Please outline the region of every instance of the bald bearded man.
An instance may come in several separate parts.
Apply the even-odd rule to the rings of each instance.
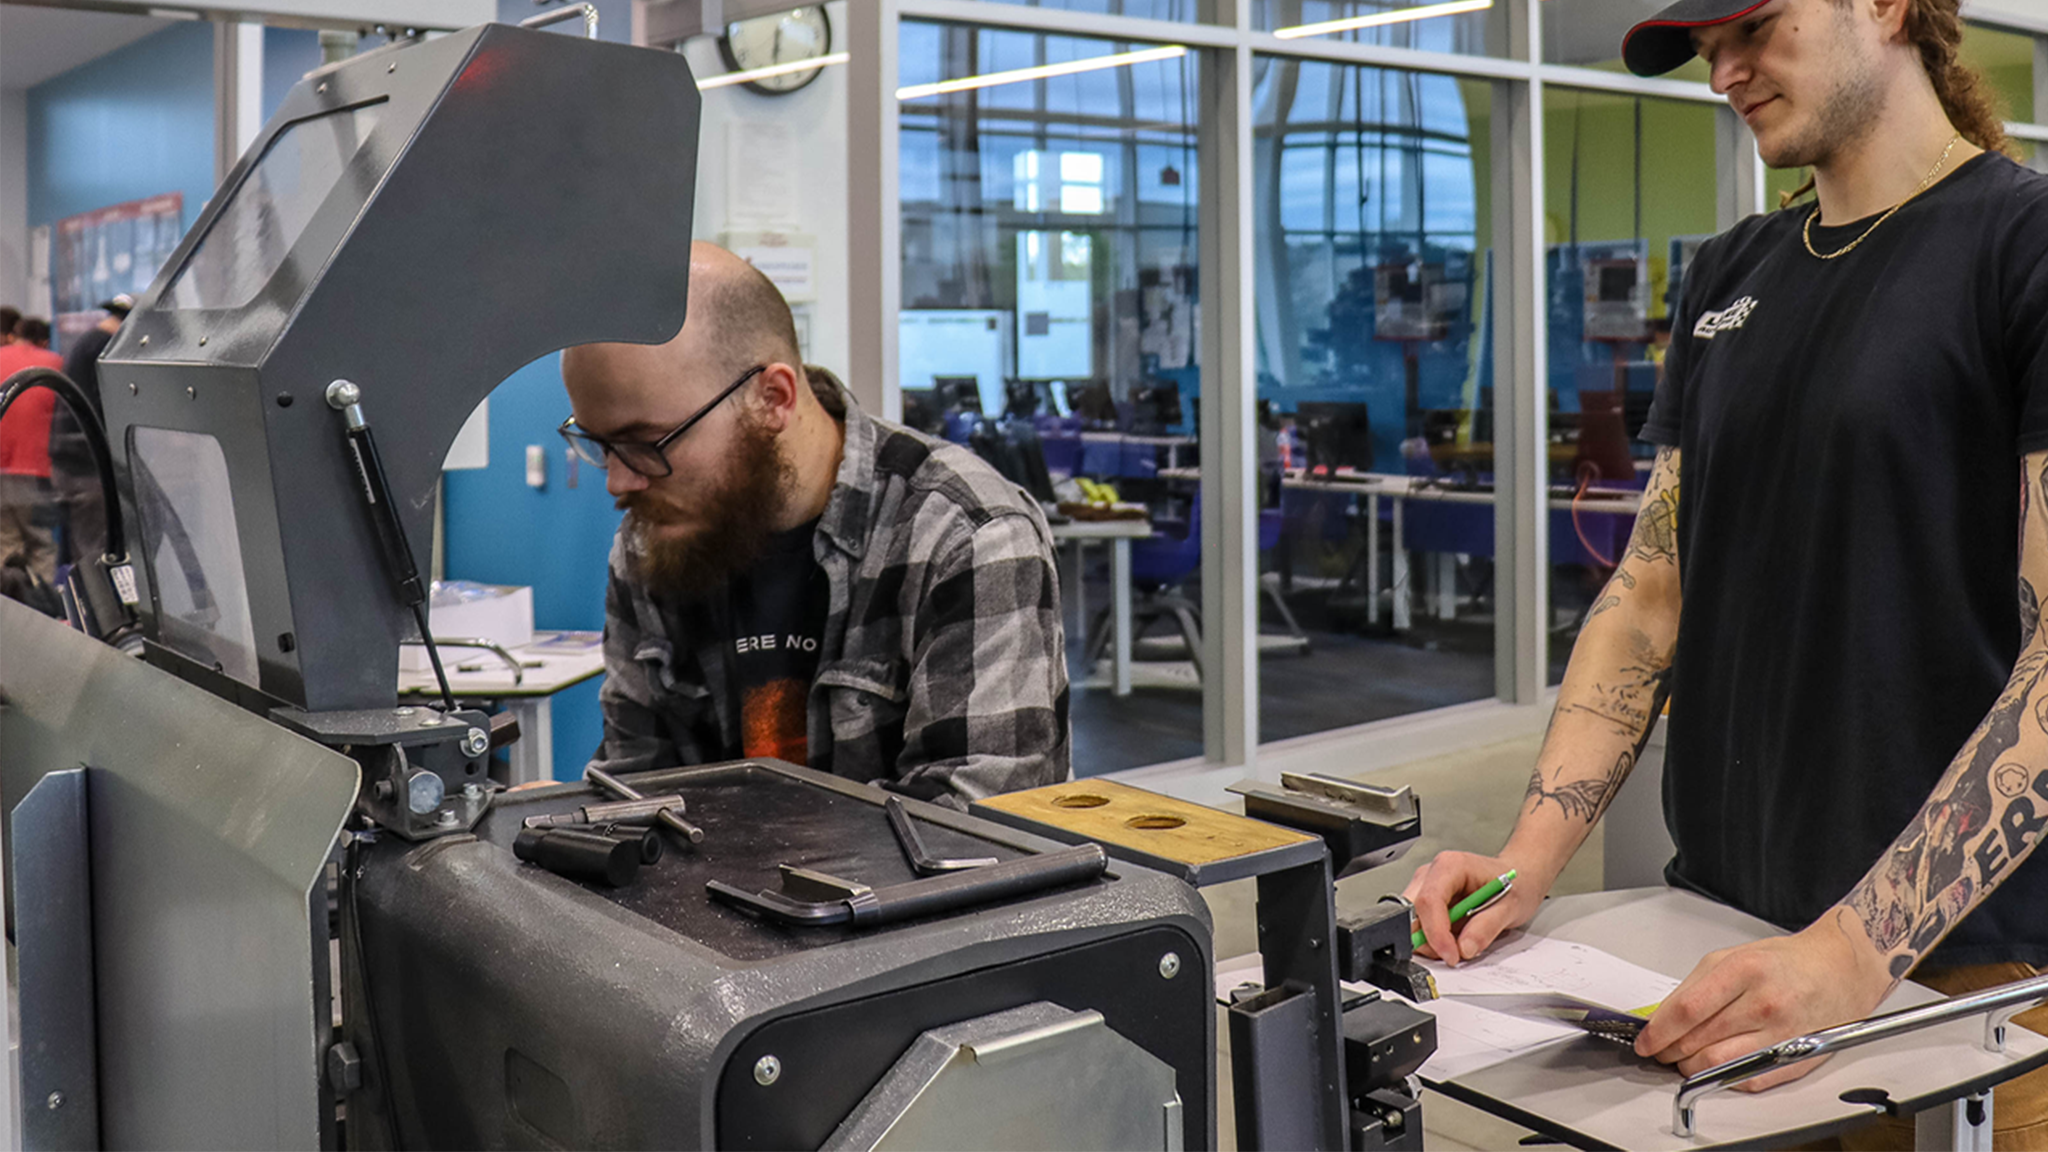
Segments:
[[[569,349],[562,364],[573,412],[560,431],[581,457],[606,469],[608,489],[625,513],[611,553],[605,642],[604,737],[594,763],[613,772],[751,757],[775,757],[956,806],[996,793],[1057,782],[1069,777],[1068,688],[1052,541],[1039,505],[968,451],[864,414],[832,374],[800,363],[792,317],[778,290],[760,273],[725,250],[700,242],[693,247],[685,325],[667,345],[599,344]]]

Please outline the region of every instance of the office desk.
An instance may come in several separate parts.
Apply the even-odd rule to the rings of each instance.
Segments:
[[[1179,456],[1182,448],[1195,446],[1199,441],[1191,436],[1138,434],[1113,431],[1085,431],[1079,434],[1083,443],[1104,443],[1131,444],[1154,447],[1163,447],[1167,449],[1167,469],[1179,469]]]
[[[1412,592],[1404,533],[1404,506],[1408,500],[1460,504],[1494,504],[1493,490],[1458,489],[1427,478],[1395,474],[1348,472],[1311,476],[1298,469],[1283,473],[1283,487],[1297,490],[1339,493],[1362,497],[1366,500],[1367,548],[1365,560],[1368,622],[1378,623],[1379,580],[1377,563],[1379,547],[1379,502],[1383,497],[1392,501],[1393,626],[1397,631],[1409,628],[1412,621]],[[1641,491],[1622,488],[1609,489],[1593,488],[1578,503],[1580,512],[1634,516],[1640,505]],[[1440,579],[1442,602],[1437,606],[1440,618],[1451,616],[1452,582]],[[1571,496],[1552,494],[1547,501],[1551,510],[1570,510],[1575,502]]]
[[[511,785],[549,779],[552,773],[552,695],[604,672],[601,632],[538,632],[532,644],[508,650],[524,664],[537,661],[537,666],[523,667],[521,680],[515,684],[512,672],[495,653],[483,649],[442,646],[441,655],[453,695],[459,701],[502,702],[518,719],[521,737],[508,748]],[[431,669],[399,672],[399,697],[438,699],[438,685]]]
[[[1070,649],[1077,635],[1084,648],[1088,643],[1088,618],[1082,560],[1087,543],[1106,540],[1111,546],[1112,625],[1113,629],[1113,695],[1126,696],[1131,692],[1132,612],[1131,583],[1131,541],[1153,535],[1149,519],[1095,521],[1073,521],[1049,526],[1055,545],[1072,545],[1070,550],[1062,548],[1068,558],[1061,577],[1065,599],[1073,605],[1078,624],[1069,634]]]
[[[1820,1139],[1880,1112],[1877,1105],[1846,1103],[1841,1094],[1858,1089],[1882,1089],[1894,1100],[1933,1108],[1955,1099],[1967,1083],[1996,1082],[2048,1061],[2048,1037],[2011,1026],[2003,1054],[1983,1049],[1984,1020],[1976,1016],[1842,1053],[1802,1079],[1761,1093],[1724,1092],[1706,1096],[1698,1105],[1693,1138],[1676,1137],[1672,1129],[1673,1100],[1682,1078],[1673,1070],[1638,1059],[1623,1045],[1587,1036],[1534,1048],[1487,1068],[1434,1080],[1424,1068],[1424,1082],[1448,1095],[1578,1147],[1611,1147],[1655,1151],[1693,1148],[1779,1146]],[[1528,928],[1534,934],[1581,943],[1650,969],[1682,979],[1706,952],[1777,934],[1771,925],[1701,897],[1667,888],[1645,888],[1556,898],[1548,902]],[[1886,1012],[1942,999],[1929,989],[1907,981],[1878,1010]]]

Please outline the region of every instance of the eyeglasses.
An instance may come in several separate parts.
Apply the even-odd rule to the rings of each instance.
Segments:
[[[609,466],[607,458],[615,459],[637,474],[650,479],[664,478],[672,474],[674,468],[665,454],[669,446],[748,382],[766,369],[767,365],[757,365],[746,372],[674,429],[655,441],[626,441],[596,436],[581,428],[572,414],[557,429],[576,456],[601,469]]]

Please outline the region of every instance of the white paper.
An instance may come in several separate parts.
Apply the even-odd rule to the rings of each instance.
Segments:
[[[1659,1003],[1675,989],[1680,981],[1581,944],[1521,933],[1496,945],[1480,958],[1453,968],[1441,962],[1416,958],[1435,978],[1440,996],[1454,996],[1505,993],[1563,993],[1627,1013]]]

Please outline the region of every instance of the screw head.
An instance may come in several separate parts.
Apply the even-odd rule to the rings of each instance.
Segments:
[[[189,399],[196,399],[196,387],[188,386],[186,389]]]
[[[130,382],[128,386],[132,395],[136,395],[139,394],[138,384]],[[146,345],[148,339],[145,337],[143,341]]]
[[[412,773],[406,781],[408,807],[414,814],[423,815],[432,812],[440,806],[445,796],[445,784],[436,773],[419,770]]]
[[[394,716],[404,717],[413,715],[416,711],[413,707],[407,706],[403,706],[393,709]]]
[[[462,747],[465,753],[472,758],[483,755],[489,749],[489,742],[488,735],[480,728],[472,727],[467,730]]]
[[[1168,951],[1159,959],[1158,970],[1163,979],[1174,979],[1181,969],[1181,960],[1177,953]]]
[[[458,824],[459,818],[456,812],[451,809],[441,811],[437,818],[437,823],[443,826],[452,826]]]
[[[424,727],[434,726],[443,722],[444,717],[428,708],[419,718],[417,722],[419,726]]]
[[[474,801],[482,796],[483,790],[479,784],[471,782],[463,785],[463,795],[467,800]]]
[[[46,1107],[51,1111],[61,1109],[65,1102],[65,1097],[61,1091],[52,1091],[46,1099]]]
[[[316,87],[316,92],[324,94],[328,89],[328,84],[323,82]]]
[[[760,1058],[754,1066],[753,1074],[757,1083],[765,1087],[772,1085],[778,1081],[782,1070],[778,1058],[773,1055],[767,1055]]]
[[[200,346],[205,346],[208,342],[208,336],[199,336],[197,343]]]
[[[344,409],[359,402],[360,398],[360,388],[355,384],[347,380],[337,379],[329,384],[324,393],[327,403],[336,410]]]

